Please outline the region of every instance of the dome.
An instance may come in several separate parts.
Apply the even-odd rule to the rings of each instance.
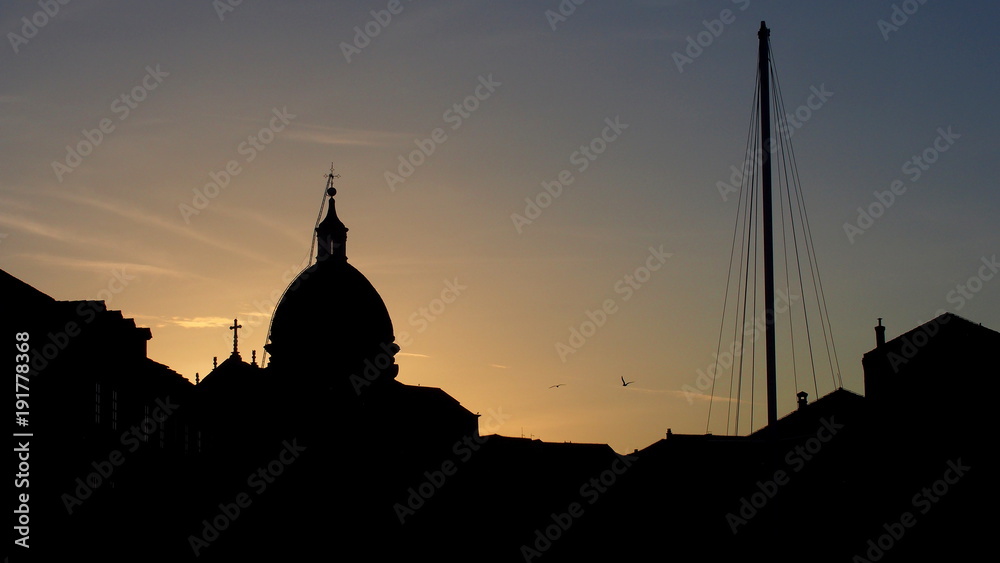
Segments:
[[[331,259],[314,265],[299,274],[286,290],[275,310],[271,324],[269,343],[266,347],[273,362],[312,363],[319,358],[346,363],[355,363],[394,346],[394,335],[390,316],[381,297],[367,278],[345,260]]]
[[[382,298],[367,278],[347,261],[345,247],[347,229],[337,216],[333,198],[335,191],[330,185],[328,215],[316,230],[318,245],[317,262],[298,275],[288,287],[278,303],[272,318],[268,343],[265,347],[271,357],[270,365],[276,367],[319,368],[326,373],[349,375],[360,374],[369,362],[378,366],[379,373],[394,364],[393,357],[397,350],[391,319]]]

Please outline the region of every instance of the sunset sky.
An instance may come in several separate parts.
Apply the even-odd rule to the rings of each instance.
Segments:
[[[717,188],[743,163],[756,71],[757,29],[766,20],[786,108],[800,111],[793,139],[845,388],[863,393],[861,355],[873,347],[876,318],[883,317],[889,339],[946,310],[1000,330],[1000,281],[993,281],[1000,240],[996,157],[1000,5],[990,2],[600,1],[242,1],[134,1],[6,2],[0,21],[7,42],[0,52],[0,267],[58,300],[100,299],[153,332],[148,355],[192,380],[232,351],[232,319],[240,318],[242,357],[262,351],[274,302],[305,262],[331,161],[337,166],[338,214],[348,227],[347,258],[375,285],[388,307],[400,345],[400,382],[440,387],[487,421],[491,410],[511,417],[482,431],[560,441],[607,443],[621,453],[645,447],[666,433],[705,433],[708,413],[706,397],[685,398],[717,350],[737,201]],[[607,305],[604,322],[571,354],[558,346]],[[779,371],[779,415],[794,409],[796,387]],[[883,212],[859,229],[859,208],[869,210],[881,198]],[[967,388],[957,380],[942,383],[946,398]],[[759,394],[754,429],[762,425],[763,396]],[[820,395],[834,390],[829,376],[820,380]],[[726,428],[713,411],[712,432]]]

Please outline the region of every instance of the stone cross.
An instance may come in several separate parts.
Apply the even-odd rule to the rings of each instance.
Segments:
[[[233,355],[238,355],[238,329],[243,328],[242,325],[238,324],[236,319],[234,319],[234,325],[228,328],[234,331],[234,340]]]

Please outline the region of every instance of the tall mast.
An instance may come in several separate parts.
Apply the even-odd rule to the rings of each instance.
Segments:
[[[760,85],[760,113],[762,172],[762,194],[764,241],[764,268],[766,332],[766,376],[768,425],[775,423],[777,419],[776,376],[776,346],[774,300],[774,277],[772,199],[771,182],[771,131],[769,79],[769,30],[762,20],[758,34],[759,42],[758,66]]]

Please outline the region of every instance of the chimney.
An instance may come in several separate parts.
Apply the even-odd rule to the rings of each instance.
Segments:
[[[885,328],[887,327],[882,326],[882,318],[878,318],[878,326],[875,327],[876,337],[876,346],[879,347],[883,346],[885,343]]]
[[[808,393],[804,391],[797,392],[798,402],[798,409],[800,410],[805,409],[807,405],[807,401]]]

